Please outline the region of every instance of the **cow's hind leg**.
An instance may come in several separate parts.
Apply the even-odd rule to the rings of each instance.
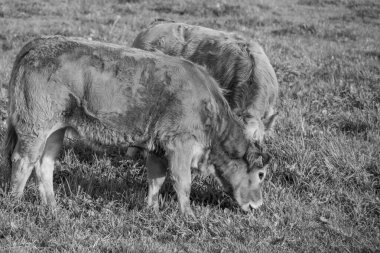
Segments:
[[[148,207],[152,207],[157,213],[159,209],[159,200],[158,202],[159,191],[166,178],[168,163],[166,159],[161,157],[159,157],[152,153],[149,153],[147,157],[147,163],[146,161],[148,180],[149,187],[148,192]]]
[[[40,160],[40,163],[36,163],[35,169],[36,175],[36,182],[38,186],[39,191],[42,204],[46,204],[51,207],[55,209],[56,204],[53,187],[53,175],[55,159],[61,150],[65,132],[65,129],[59,129],[50,135],[47,139],[42,156]]]
[[[38,162],[39,164],[39,158],[42,154],[44,144],[44,140],[39,138],[23,136],[18,138],[17,143],[11,157],[12,168],[11,175],[11,195],[17,198],[21,197],[23,193],[26,183],[33,169]]]
[[[193,156],[193,149],[194,143],[191,141],[174,141],[168,148],[169,161],[170,165],[169,166],[174,184],[174,188],[176,192],[178,197],[179,205],[181,212],[184,216],[189,217],[195,218],[194,214],[190,205],[191,176],[191,163]]]

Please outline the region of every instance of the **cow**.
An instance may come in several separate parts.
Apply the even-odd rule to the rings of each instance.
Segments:
[[[181,214],[194,217],[190,204],[191,168],[212,173],[225,189],[237,202],[243,210],[248,211],[261,205],[263,201],[261,189],[270,159],[270,155],[248,141],[245,136],[242,123],[236,119],[216,82],[205,69],[186,60],[133,48],[127,48],[118,45],[76,38],[57,36],[49,36],[33,40],[24,46],[17,56],[13,67],[9,84],[9,110],[8,129],[5,142],[5,152],[11,168],[10,188],[12,196],[21,197],[28,178],[34,169],[41,202],[55,209],[56,205],[53,188],[53,178],[54,162],[62,146],[66,130],[74,132],[89,144],[105,147],[116,146],[120,147],[139,146],[148,152],[146,164],[148,177],[148,206],[158,211],[158,193],[169,171],[178,197]]]
[[[159,51],[172,56],[182,57],[200,65],[204,65],[210,73],[217,81],[222,88],[226,90],[225,96],[234,113],[240,117],[245,123],[246,127],[245,132],[248,138],[254,141],[262,142],[267,133],[270,133],[275,123],[275,119],[277,115],[275,111],[275,105],[278,95],[278,82],[274,70],[262,48],[257,42],[251,42],[239,35],[232,33],[215,30],[209,28],[181,23],[177,23],[173,21],[159,20],[149,25],[146,29],[139,33],[135,39],[132,46],[138,48],[150,51]]]

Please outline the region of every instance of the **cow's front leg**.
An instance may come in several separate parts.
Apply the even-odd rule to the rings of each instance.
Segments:
[[[172,178],[174,182],[174,188],[177,194],[181,213],[186,217],[190,217],[195,218],[195,216],[192,209],[190,205],[190,201],[191,179],[191,173],[190,168],[186,170],[181,168],[179,170],[177,166],[177,169],[173,169],[172,172]]]
[[[175,147],[172,151],[170,157],[170,167],[173,183],[174,181],[174,188],[177,194],[179,203],[179,207],[182,214],[187,217],[196,218],[190,205],[190,201],[191,179],[191,169],[192,151],[192,147],[186,146],[184,142]]]
[[[148,186],[149,184],[148,195],[148,207],[152,207],[157,213],[159,209],[159,191],[161,187],[165,180],[167,171],[167,159],[159,157],[152,153],[149,153],[147,156],[146,167],[147,165]]]

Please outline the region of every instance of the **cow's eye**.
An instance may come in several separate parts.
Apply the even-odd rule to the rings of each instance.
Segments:
[[[258,175],[260,180],[263,180],[264,178],[264,173],[263,172],[259,172],[259,174]]]

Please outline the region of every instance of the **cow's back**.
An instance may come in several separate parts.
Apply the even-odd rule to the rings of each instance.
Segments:
[[[58,36],[40,39],[33,46],[29,45],[27,52],[20,58],[19,63],[25,71],[23,81],[13,83],[14,90],[22,92],[18,95],[15,91],[11,96],[20,101],[14,110],[26,118],[33,114],[38,116],[39,120],[43,117],[47,117],[45,121],[60,121],[68,125],[75,125],[83,135],[88,135],[86,139],[97,138],[97,142],[105,142],[105,144],[130,144],[140,140],[148,141],[159,133],[164,133],[168,135],[176,135],[170,131],[175,128],[178,132],[190,132],[200,129],[197,134],[204,135],[204,123],[208,117],[217,117],[218,102],[213,98],[219,93],[218,86],[212,78],[207,77],[207,73],[190,62],[165,55],[159,55],[137,49],[129,49],[112,44],[97,42],[93,42],[75,38],[66,38]],[[22,100],[22,97],[32,97],[36,93],[40,93],[41,101],[31,100]],[[212,112],[205,118],[204,110],[205,106]],[[64,115],[51,119],[47,119],[51,114]],[[39,123],[39,128],[47,128],[43,123]],[[211,90],[217,91],[213,96]]]
[[[232,109],[246,121],[251,121],[252,128],[251,132],[259,128],[258,132],[253,134],[261,139],[266,129],[270,129],[273,124],[275,115],[275,106],[278,94],[278,84],[276,76],[267,56],[261,46],[257,43],[246,39],[236,34],[220,31],[198,26],[194,26],[181,23],[160,23],[153,24],[137,36],[133,44],[134,47],[152,51],[159,50],[169,55],[183,57],[200,65],[205,66],[210,73],[218,82],[221,87],[227,90],[226,97]]]

